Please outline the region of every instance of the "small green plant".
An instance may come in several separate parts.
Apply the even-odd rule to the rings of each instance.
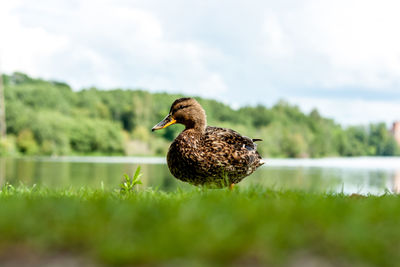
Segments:
[[[125,193],[132,192],[136,186],[137,185],[142,184],[140,178],[142,175],[141,171],[140,173],[141,168],[142,167],[138,166],[132,178],[128,177],[130,176],[126,174],[124,174],[124,179],[123,183],[120,184],[120,191],[121,193]]]
[[[16,192],[16,190],[14,186],[8,182],[6,182],[0,189],[0,194],[5,195],[10,195]]]

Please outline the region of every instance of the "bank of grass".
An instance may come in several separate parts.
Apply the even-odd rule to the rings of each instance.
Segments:
[[[400,261],[400,197],[389,193],[382,196],[349,196],[341,194],[321,194],[286,191],[276,191],[260,188],[236,188],[232,192],[228,190],[210,190],[194,188],[190,191],[165,192],[154,190],[111,191],[86,189],[72,190],[54,190],[24,186],[14,187],[7,185],[0,190],[0,262],[9,259],[11,253],[16,258],[34,254],[43,260],[54,255],[68,255],[85,259],[94,265],[185,266],[338,266],[397,266]]]

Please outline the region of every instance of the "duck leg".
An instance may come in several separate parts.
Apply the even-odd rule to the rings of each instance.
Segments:
[[[232,191],[233,189],[235,184],[233,182],[231,185],[230,183],[229,190]]]

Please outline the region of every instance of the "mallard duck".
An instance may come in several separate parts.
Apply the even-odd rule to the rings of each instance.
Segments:
[[[251,139],[242,135],[231,129],[207,126],[206,113],[200,104],[194,98],[181,98],[174,101],[167,116],[152,128],[153,131],[165,128],[173,124],[178,123],[182,124],[186,127],[175,139],[170,146],[167,156],[167,163],[170,171],[173,176],[182,181],[190,183],[194,185],[213,185],[219,187],[230,186],[231,190],[234,184],[238,183],[247,176],[254,172],[257,168],[265,163],[257,151],[255,141],[263,141],[260,139]]]

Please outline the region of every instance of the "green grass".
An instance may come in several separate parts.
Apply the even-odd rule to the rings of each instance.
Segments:
[[[28,250],[42,256],[64,253],[89,259],[96,264],[112,265],[177,266],[222,266],[226,265],[243,266],[253,265],[270,266],[292,266],[317,264],[313,266],[394,266],[400,263],[400,198],[396,195],[388,194],[381,196],[348,196],[341,194],[320,194],[287,191],[281,192],[257,188],[236,188],[231,192],[227,190],[210,190],[194,188],[190,191],[178,191],[169,193],[151,190],[108,191],[84,189],[76,190],[55,190],[5,185],[0,192],[0,251],[6,251],[10,248],[23,254]]]

